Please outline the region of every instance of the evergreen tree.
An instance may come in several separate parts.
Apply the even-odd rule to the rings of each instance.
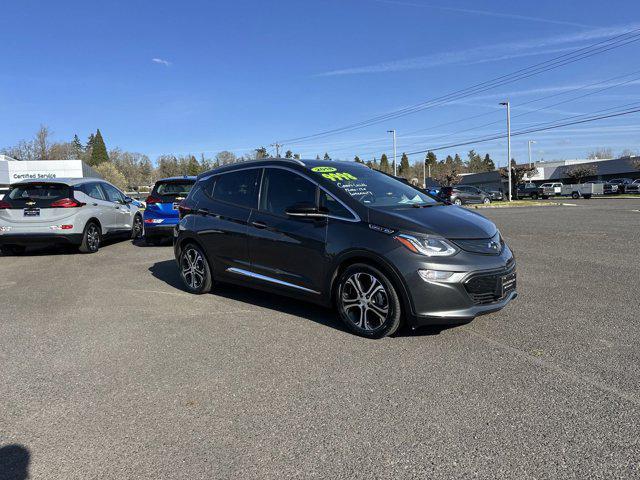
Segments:
[[[390,168],[389,163],[387,156],[383,153],[380,160],[380,164],[379,169],[385,173],[389,173]],[[375,158],[374,161],[375,163]]]
[[[191,155],[190,155],[186,165],[186,174],[194,176],[197,175],[202,172],[200,163],[198,161],[195,156]]]
[[[108,162],[109,158],[105,144],[103,138],[99,129],[98,129],[93,140],[92,144],[90,162],[89,160],[90,165],[95,166],[99,165],[104,162]]]
[[[331,160],[331,158],[328,153],[329,152],[325,152],[323,159],[326,160]]]
[[[373,157],[372,168],[377,170],[381,169],[380,168],[379,164],[375,156]]]
[[[73,150],[74,154],[77,158],[81,158],[82,154],[84,151],[84,147],[81,142],[77,134],[75,134],[72,143]]]
[[[460,156],[456,153],[454,158],[453,161],[453,162],[457,168],[459,168],[463,166],[464,164]]]
[[[373,168],[373,162],[371,161],[367,161],[365,164],[367,167],[372,168]]]
[[[356,155],[354,158],[354,160],[357,164],[358,163],[364,164],[364,160],[363,162],[359,157],[359,156]]]
[[[320,156],[318,155],[316,155],[316,160],[320,160]]]
[[[467,167],[469,172],[473,173],[477,173],[484,172],[485,170],[484,164],[482,160],[481,156],[472,149],[468,152],[468,156]]]
[[[285,154],[285,158],[289,159],[293,158],[293,152],[291,150],[287,150]]]
[[[483,164],[484,171],[493,171],[496,169],[495,165],[493,161],[490,157],[488,153],[487,153],[484,158],[482,162]]]
[[[398,174],[403,177],[408,178],[410,175],[410,166],[408,157],[406,153],[403,153],[401,159]]]
[[[264,146],[263,146],[256,149],[255,150],[255,155],[256,159],[261,159],[268,158],[269,156],[267,150]]]
[[[425,161],[426,165],[430,165],[433,166],[437,163],[437,159],[436,154],[430,151],[426,153]]]
[[[87,141],[85,148],[86,151],[90,151],[92,148],[94,143],[95,137],[96,136],[92,133],[91,133],[88,138]]]

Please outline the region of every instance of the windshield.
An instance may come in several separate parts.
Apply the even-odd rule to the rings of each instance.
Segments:
[[[330,182],[347,193],[357,201],[367,206],[376,207],[401,207],[406,206],[434,204],[438,203],[435,199],[423,193],[410,185],[378,171],[362,167],[353,167],[340,165],[336,167],[324,166],[311,168],[315,174]]]
[[[164,182],[156,184],[156,194],[164,196],[182,196],[186,197],[193,186],[195,182],[191,181],[174,181],[170,182]]]

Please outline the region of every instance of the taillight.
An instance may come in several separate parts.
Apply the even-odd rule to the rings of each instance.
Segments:
[[[0,209],[10,209],[11,207],[11,206],[8,202],[2,201],[0,199]]]
[[[65,198],[58,200],[51,203],[50,207],[55,208],[71,208],[80,207],[85,205],[85,203],[79,202],[75,199],[71,198]]]
[[[158,203],[162,203],[162,200],[159,198],[151,195],[146,198],[146,204]]]
[[[192,212],[192,209],[186,205],[186,199],[180,202],[178,206],[179,216],[180,219],[184,218],[184,217]]]

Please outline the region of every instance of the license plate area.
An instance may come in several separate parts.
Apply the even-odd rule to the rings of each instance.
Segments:
[[[501,277],[501,297],[503,297],[516,289],[516,272],[513,272],[507,275]]]
[[[178,210],[179,204],[178,202],[174,202],[172,205],[172,209],[174,210]]]
[[[39,217],[40,215],[40,209],[38,208],[24,208],[23,213],[24,217]]]

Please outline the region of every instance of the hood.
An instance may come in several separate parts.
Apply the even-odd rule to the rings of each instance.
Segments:
[[[451,205],[436,205],[430,207],[401,209],[395,210],[369,209],[369,222],[381,226],[403,231],[437,235],[451,239],[467,239],[490,238],[496,234],[497,228],[494,223],[481,215],[465,208]]]

